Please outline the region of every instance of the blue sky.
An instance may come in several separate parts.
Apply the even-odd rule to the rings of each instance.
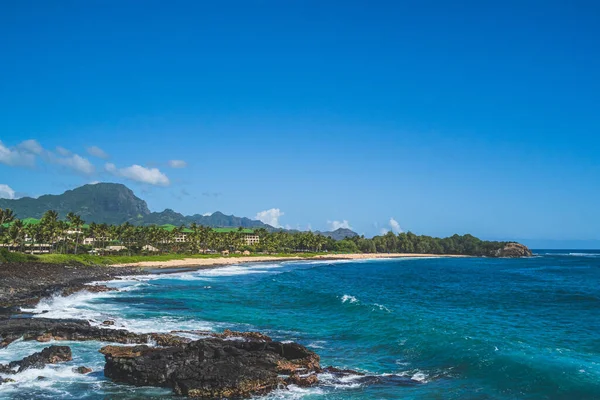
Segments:
[[[256,217],[294,228],[326,229],[346,225],[370,236],[390,228],[391,217],[401,229],[435,236],[469,232],[487,239],[517,239],[545,244],[600,240],[600,7],[593,2],[542,1],[500,2],[408,2],[227,1],[221,2],[165,1],[19,1],[0,4],[0,186],[3,197],[57,193],[95,180],[126,183],[157,212],[167,207],[186,214],[220,211],[241,216]]]

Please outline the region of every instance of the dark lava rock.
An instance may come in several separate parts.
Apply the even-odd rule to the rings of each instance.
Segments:
[[[108,287],[105,285],[91,285],[79,284],[75,284],[67,287],[61,293],[62,296],[68,296],[81,291],[86,291],[92,293],[99,293],[111,291],[118,291],[118,289]]]
[[[144,346],[127,347],[115,346],[106,346],[100,350],[106,357],[105,376],[115,381],[141,386],[171,387],[176,394],[199,398],[247,397],[251,395],[264,394],[287,384],[279,375],[316,372],[320,370],[318,355],[298,344],[258,340],[239,341],[210,338],[196,341],[187,344],[164,348]]]
[[[93,370],[90,368],[83,366],[79,366],[81,367],[73,368],[73,372],[75,372],[81,374],[87,374],[92,372]]]
[[[493,255],[495,257],[515,258],[524,257],[530,257],[533,255],[530,249],[522,244],[516,243],[507,243],[503,248],[495,251]]]
[[[68,319],[58,320],[39,318],[33,319],[0,319],[0,349],[6,347],[15,340],[23,337],[23,340],[36,340],[40,342],[47,342],[53,340],[61,340],[84,341],[93,340],[129,344],[143,344],[151,342],[161,346],[187,343],[192,340],[167,334],[138,334],[119,329],[106,329],[89,325],[89,321]]]
[[[304,376],[297,374],[293,374],[285,380],[287,384],[293,384],[302,387],[309,387],[318,384],[319,380],[316,374],[304,375]]]
[[[111,320],[106,320],[105,322],[104,320],[102,324],[106,326],[111,326],[115,325],[115,322]]]
[[[94,281],[110,280],[119,275],[131,275],[139,273],[140,269],[102,266],[84,266],[78,265],[68,266],[35,262],[10,262],[8,263],[0,263],[0,307],[11,307],[37,304],[40,298],[50,296],[57,293],[71,294],[81,290],[94,291],[103,291],[111,289],[101,285],[91,286],[83,284]]]
[[[42,369],[47,364],[55,364],[60,362],[64,362],[72,360],[71,349],[67,346],[51,346],[40,351],[42,352],[35,353],[19,361],[13,361],[6,365],[0,365],[0,373],[10,374],[19,373],[31,368]]]

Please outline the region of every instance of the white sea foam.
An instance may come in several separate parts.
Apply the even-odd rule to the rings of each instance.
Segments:
[[[426,373],[420,370],[407,370],[409,371],[404,371],[397,374],[395,375],[402,377],[409,377],[411,380],[422,383],[426,383],[430,381],[429,380],[430,376]]]
[[[344,303],[349,302],[350,304],[357,303],[358,301],[358,299],[356,297],[349,295],[344,294],[341,299],[342,303]]]
[[[375,303],[373,305],[378,309],[382,311],[389,312],[387,313],[392,313],[392,311],[388,308],[386,306]]]
[[[50,298],[44,299],[34,307],[23,311],[34,313],[34,317],[40,317],[58,319],[79,319],[89,321],[91,325],[99,326],[110,329],[125,329],[136,333],[167,332],[178,330],[189,330],[212,331],[218,324],[202,321],[186,319],[182,317],[168,316],[145,316],[124,318],[123,314],[128,311],[135,312],[134,308],[123,305],[100,302],[96,300],[121,295],[115,291],[111,292],[93,293],[82,291],[66,297],[56,295]],[[105,320],[114,321],[114,325],[102,325]]]
[[[324,346],[327,342],[326,341],[318,340],[307,344],[307,347],[318,349],[322,349],[326,347]]]

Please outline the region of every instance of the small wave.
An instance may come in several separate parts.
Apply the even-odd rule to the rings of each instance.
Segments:
[[[560,256],[567,257],[569,256],[574,257],[591,257],[593,258],[600,257],[600,253],[587,253],[579,252],[559,253],[547,252],[545,253],[537,253],[534,255],[539,256]]]
[[[308,344],[307,343],[307,347],[313,348],[316,349],[321,349],[325,348],[324,346],[326,343],[326,341],[315,341]]]
[[[114,297],[119,295],[119,291],[92,293],[86,291],[82,291],[66,297],[58,295],[42,300],[34,307],[22,311],[34,313],[34,318],[39,317],[57,319],[78,319],[88,321],[91,325],[111,329],[124,329],[137,333],[161,332],[166,333],[178,330],[212,331],[220,324],[171,316],[158,316],[124,317],[128,311],[136,311],[121,304],[112,304],[104,302],[97,302],[98,299]],[[114,321],[114,325],[104,325],[103,322],[109,320]],[[135,287],[138,283],[129,287]],[[120,291],[127,291],[122,288]]]
[[[358,299],[356,297],[349,295],[344,294],[341,299],[342,303],[344,303],[349,302],[350,304],[357,303],[358,303]]]
[[[392,313],[392,311],[388,308],[386,306],[375,303],[373,305],[378,309],[382,311],[389,312],[387,313]]]

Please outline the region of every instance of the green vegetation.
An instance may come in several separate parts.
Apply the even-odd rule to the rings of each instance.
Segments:
[[[39,221],[48,210],[54,210],[58,215],[59,219],[66,219],[69,214],[73,214],[90,223],[113,225],[121,225],[127,223],[137,226],[156,226],[167,227],[171,230],[181,226],[189,227],[192,223],[208,227],[218,228],[220,233],[227,233],[233,230],[237,231],[238,227],[246,228],[264,228],[270,231],[277,231],[282,230],[265,224],[260,221],[216,212],[210,215],[197,215],[185,216],[170,209],[159,212],[150,212],[145,201],[139,198],[128,188],[122,184],[108,183],[98,183],[85,185],[58,195],[44,195],[36,199],[27,197],[18,199],[0,199],[0,209],[10,209],[14,211],[14,216],[22,220],[25,225]],[[331,236],[337,240],[357,234],[349,230],[341,229],[333,232],[323,232],[323,236]]]
[[[39,261],[39,258],[33,255],[18,253],[14,252],[10,252],[6,249],[2,248],[0,251],[0,263],[9,262],[20,262]]]
[[[40,220],[30,219],[22,221],[16,218],[10,209],[0,209],[0,243],[6,248],[23,253],[52,253],[40,256],[42,261],[58,263],[75,262],[82,264],[102,264],[131,263],[139,261],[163,261],[188,257],[215,257],[226,251],[234,257],[236,253],[257,254],[303,254],[327,252],[350,253],[408,253],[493,256],[495,252],[505,246],[506,242],[483,241],[471,235],[455,235],[442,239],[423,235],[419,236],[410,232],[397,234],[391,232],[371,239],[357,236],[338,240],[311,232],[268,231],[265,227],[254,230],[241,228],[230,228],[216,229],[192,223],[188,226],[176,226],[169,224],[158,226],[134,226],[127,222],[119,225],[95,224],[86,225],[81,217],[73,213],[67,213],[67,221],[60,220],[58,212],[51,210],[45,212]]]

